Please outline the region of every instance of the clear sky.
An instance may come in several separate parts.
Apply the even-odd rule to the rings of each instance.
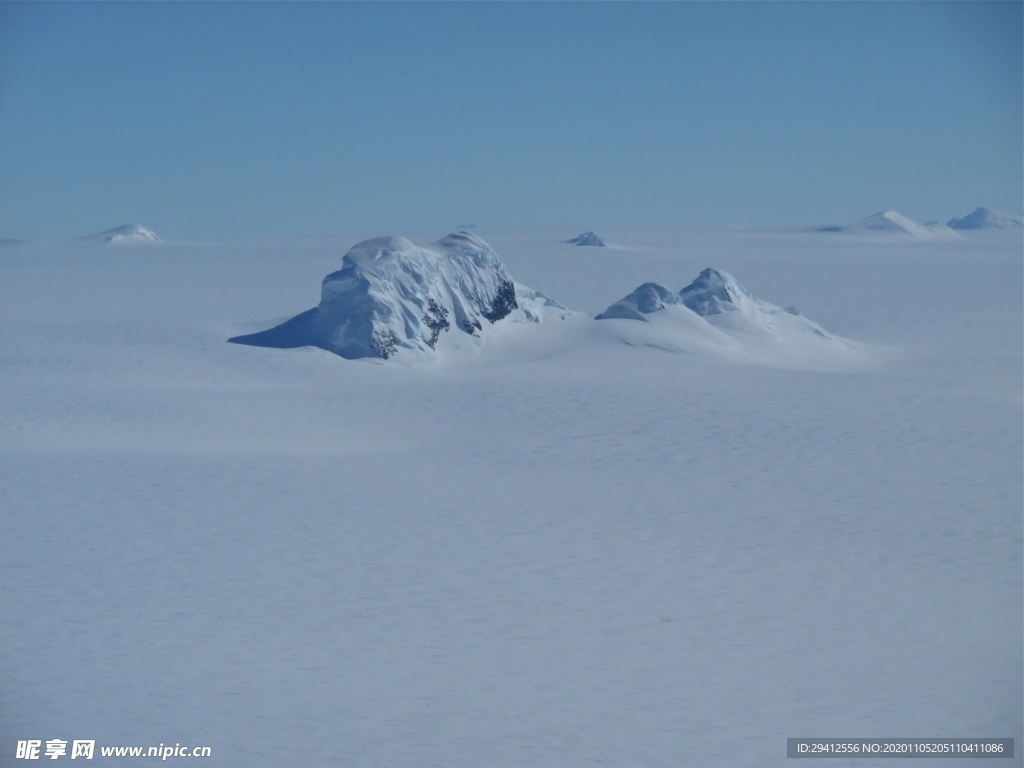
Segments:
[[[980,205],[1022,213],[1022,135],[1022,2],[674,3],[178,3],[33,3],[0,1],[0,237],[55,239],[83,235],[137,220],[167,238],[306,235],[368,229],[395,233],[476,223],[483,228],[564,227],[568,230],[701,225],[780,226],[843,223],[889,207],[921,221],[961,216]]]

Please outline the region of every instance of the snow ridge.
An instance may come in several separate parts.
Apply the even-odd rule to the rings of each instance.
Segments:
[[[453,337],[480,341],[498,321],[541,322],[545,307],[561,307],[542,294],[514,283],[495,251],[481,238],[464,231],[449,235],[426,247],[418,247],[405,238],[392,236],[370,239],[353,246],[342,260],[341,269],[323,278],[319,305],[268,331],[229,339],[235,343],[275,347],[316,346],[348,359],[371,358],[388,359],[401,352],[433,353],[443,341]]]

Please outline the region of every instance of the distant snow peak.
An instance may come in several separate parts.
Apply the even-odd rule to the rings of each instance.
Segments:
[[[883,232],[893,232],[911,234],[916,234],[924,226],[895,210],[886,210],[864,218],[854,226],[862,230],[869,230]]]
[[[82,238],[84,241],[96,243],[136,243],[161,241],[156,233],[140,224],[134,223],[122,225],[106,231]]]
[[[606,247],[606,242],[593,232],[588,231],[566,241],[567,243],[580,246]]]
[[[106,241],[110,242],[133,241],[156,241],[160,240],[156,233],[140,224],[128,224],[111,230],[106,233]]]
[[[348,359],[369,358],[388,359],[407,350],[431,354],[446,338],[481,339],[498,321],[541,322],[545,307],[559,307],[554,301],[522,285],[517,287],[494,250],[481,238],[467,231],[451,234],[426,247],[419,247],[405,238],[389,236],[366,240],[352,247],[342,260],[341,269],[323,278],[319,305],[268,331],[229,339],[237,343],[281,348],[316,346]]]
[[[952,230],[972,230],[1019,229],[1024,228],[1024,216],[1018,216],[982,207],[979,207],[971,213],[961,218],[950,219],[947,223]]]
[[[824,232],[834,232],[869,235],[892,235],[907,236],[922,239],[933,239],[941,237],[956,237],[955,233],[943,225],[939,224],[926,225],[921,224],[894,210],[886,210],[871,215],[849,225],[820,227],[817,231]]]

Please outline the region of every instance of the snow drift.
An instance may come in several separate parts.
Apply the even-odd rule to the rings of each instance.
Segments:
[[[947,223],[949,227],[955,230],[972,230],[1019,229],[1024,228],[1024,216],[1018,216],[982,207],[980,207],[971,213],[961,218],[950,219]]]
[[[160,241],[160,237],[153,231],[140,224],[135,223],[122,225],[106,231],[80,238],[80,242],[93,243],[135,243]]]
[[[387,359],[406,351],[430,353],[450,337],[480,341],[497,322],[541,322],[545,307],[563,308],[549,298],[512,280],[495,251],[482,239],[465,231],[449,235],[427,247],[418,247],[402,237],[381,237],[361,242],[348,251],[339,270],[324,277],[319,305],[267,331],[228,339],[234,343],[281,348],[316,346],[348,359],[371,358]]]

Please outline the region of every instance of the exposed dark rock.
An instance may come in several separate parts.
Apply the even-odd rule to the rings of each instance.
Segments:
[[[385,360],[395,353],[397,346],[395,339],[392,333],[389,329],[376,329],[373,333],[371,341],[371,347],[377,356]]]
[[[448,308],[441,306],[432,298],[428,298],[427,305],[427,309],[423,319],[424,324],[431,330],[431,336],[427,343],[430,348],[434,348],[441,332],[449,330],[450,326],[448,319],[449,313]]]
[[[518,308],[518,304],[516,300],[515,289],[511,280],[503,279],[500,283],[490,309],[482,312],[484,317],[493,323],[507,316],[514,310]]]

